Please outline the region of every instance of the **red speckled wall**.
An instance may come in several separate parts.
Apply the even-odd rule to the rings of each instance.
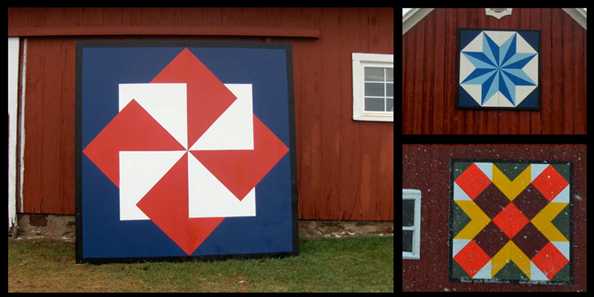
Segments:
[[[516,144],[476,145],[461,144],[463,145],[403,145],[403,188],[419,189],[422,193],[421,204],[421,260],[402,260],[403,291],[571,291],[583,291],[586,287],[586,196],[586,183],[587,179],[586,166],[586,145],[520,145]],[[573,189],[572,206],[572,249],[573,285],[486,284],[477,284],[450,282],[448,278],[449,268],[449,228],[448,220],[450,200],[450,161],[453,157],[459,159],[465,158],[488,159],[570,161],[573,169],[572,184]]]

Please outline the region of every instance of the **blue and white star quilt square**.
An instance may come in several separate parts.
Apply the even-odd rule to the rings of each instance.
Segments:
[[[540,43],[540,31],[520,30],[515,31],[463,29],[459,33],[459,76],[457,106],[461,108],[469,108],[480,109],[495,108],[519,110],[526,109],[538,109],[540,104],[539,65]]]

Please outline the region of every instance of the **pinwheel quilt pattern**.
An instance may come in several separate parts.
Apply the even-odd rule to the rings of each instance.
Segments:
[[[452,193],[450,209],[450,245],[451,249],[450,270],[450,279],[460,281],[521,282],[550,283],[565,283],[570,281],[571,263],[571,232],[570,228],[571,180],[571,163],[463,161],[452,161]]]
[[[295,244],[291,157],[288,59],[286,47],[219,47],[194,45],[180,46],[163,44],[155,46],[117,44],[82,47],[79,51],[80,128],[81,188],[80,197],[82,258],[89,260],[101,259],[157,258],[295,253]]]

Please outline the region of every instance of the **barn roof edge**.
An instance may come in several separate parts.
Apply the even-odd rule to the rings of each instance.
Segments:
[[[403,23],[403,35],[406,33],[433,10],[433,8],[413,8],[403,15],[402,21]],[[561,8],[565,12],[584,29],[587,30],[587,13],[584,9],[580,8]]]

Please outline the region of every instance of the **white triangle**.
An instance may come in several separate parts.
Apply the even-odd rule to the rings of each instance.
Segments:
[[[538,80],[538,56],[537,56],[533,58],[522,68],[523,73],[524,71],[528,77],[538,86],[539,81]],[[536,86],[531,86],[534,87]]]
[[[527,96],[531,94],[534,89],[535,91],[536,87],[537,86],[523,86],[517,85],[515,86],[516,96],[516,106],[517,106],[525,100]]]
[[[135,100],[167,131],[185,148],[187,148],[187,88],[185,83],[147,83],[145,84],[119,84],[119,110],[122,110],[131,100]]]
[[[459,81],[460,83],[476,68],[462,52],[461,51],[460,56]]]
[[[452,254],[454,258],[470,241],[471,240],[463,239],[453,239],[452,242]]]
[[[483,43],[483,34],[481,33],[479,33],[473,40],[466,45],[462,51],[469,52],[481,52],[483,51],[482,47]]]
[[[237,98],[191,147],[191,150],[253,150],[254,145],[253,134],[252,84],[224,84]]]
[[[462,189],[457,183],[454,183],[453,195],[453,199],[456,200],[471,200],[471,199]]]
[[[547,281],[549,280],[545,274],[531,261],[530,263],[531,271],[530,280],[535,281]]]
[[[570,246],[569,242],[565,241],[552,241],[552,243],[561,253],[568,261],[570,258]]]
[[[465,84],[461,84],[461,87],[465,90],[466,90],[468,94],[472,97],[472,99],[480,105],[481,103],[481,92],[482,88],[481,85],[475,85]]]
[[[535,49],[529,44],[527,42],[519,33],[517,36],[516,48],[516,52],[519,53],[537,53]]]
[[[570,193],[570,187],[568,184],[560,193],[551,200],[551,202],[568,203],[569,203]]]
[[[534,163],[530,165],[531,175],[531,182],[535,180],[549,165],[550,164],[536,164]]]
[[[120,199],[119,203],[120,209],[120,220],[144,220],[149,219],[136,205],[149,191],[168,171],[183,155],[186,151],[121,151],[119,154],[119,189]]]
[[[243,200],[240,200],[223,184],[198,160],[192,154],[188,154],[189,209],[189,218],[196,218],[221,217],[247,217],[256,215],[255,194],[255,188],[252,188]]]
[[[491,276],[492,270],[492,263],[493,262],[489,261],[473,276],[471,277],[474,279],[490,279],[493,277]]]
[[[493,179],[493,163],[489,162],[475,162],[474,164],[491,180]]]

